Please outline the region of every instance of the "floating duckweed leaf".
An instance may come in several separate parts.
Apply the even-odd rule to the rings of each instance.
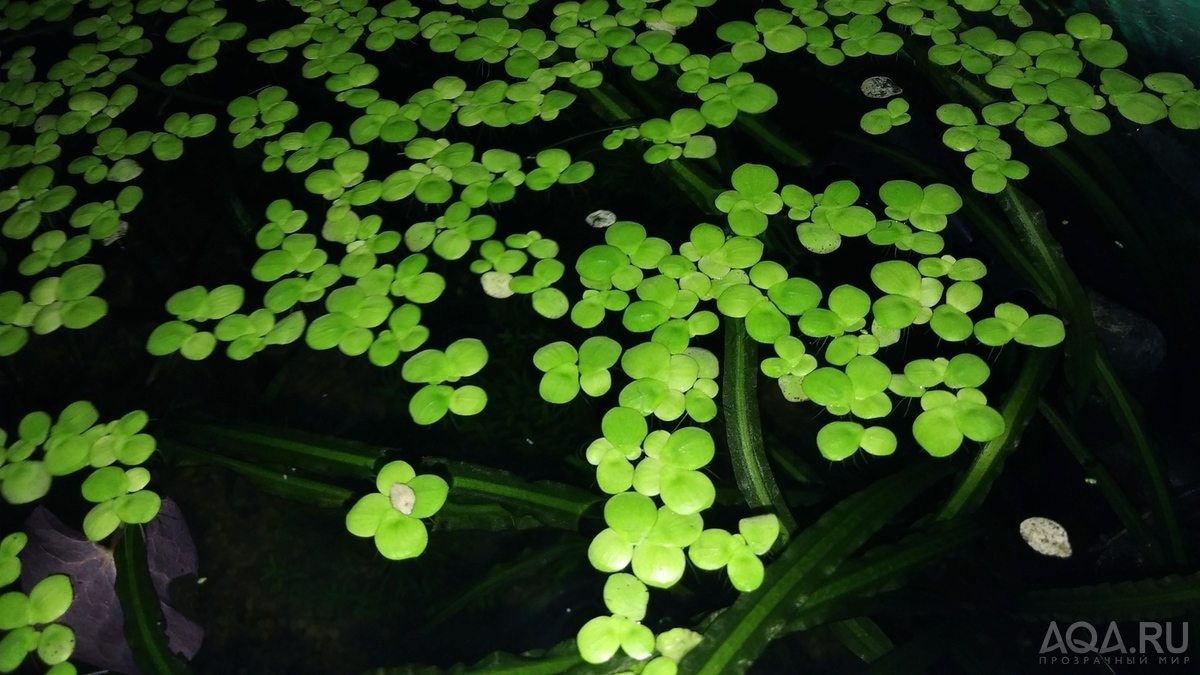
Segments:
[[[1036,347],[1050,347],[1061,343],[1065,338],[1065,327],[1059,318],[1049,315],[1036,315],[1030,317],[1019,325],[1013,337],[1018,343]]]
[[[186,338],[181,345],[179,349],[181,355],[190,360],[202,360],[210,355],[216,346],[216,338],[212,333],[204,331],[194,333]]]
[[[954,389],[958,389],[966,387],[977,388],[985,382],[990,374],[990,369],[984,360],[972,354],[959,354],[950,360],[943,373],[942,378],[946,386]]]
[[[961,310],[951,305],[943,305],[935,308],[929,322],[930,326],[937,335],[943,339],[954,342],[961,342],[972,335],[974,326],[970,318]]]
[[[854,397],[854,388],[851,379],[842,371],[835,368],[823,367],[813,371],[804,377],[802,384],[803,390],[807,397],[817,404],[825,406],[845,406],[850,404]]]
[[[921,291],[921,274],[914,266],[904,261],[895,260],[878,263],[872,268],[871,275],[872,280],[878,288],[886,293],[900,295],[915,299],[919,298]]]
[[[11,504],[24,504],[38,500],[48,493],[52,480],[51,475],[46,469],[43,462],[23,460],[7,464],[0,485],[0,494]]]
[[[1132,94],[1121,96],[1114,101],[1121,115],[1138,124],[1144,125],[1151,124],[1168,116],[1168,110],[1162,99],[1155,95],[1147,92],[1138,92]]]
[[[772,285],[768,290],[767,295],[781,311],[790,316],[799,316],[816,307],[822,298],[822,292],[816,284],[806,279],[798,278],[791,278],[780,283]]]
[[[454,393],[454,388],[444,385],[431,385],[423,386],[412,398],[409,404],[409,411],[415,423],[423,425],[430,425],[441,419],[450,410],[450,402]]]
[[[612,574],[605,584],[603,594],[605,605],[614,615],[619,615],[635,621],[640,621],[644,619],[649,597],[649,592],[645,585],[634,576],[626,573]]]
[[[575,270],[585,279],[600,282],[608,281],[615,273],[629,264],[628,257],[614,246],[600,245],[588,248],[577,260]]]
[[[87,296],[97,289],[104,279],[104,271],[99,265],[91,264],[84,264],[72,267],[63,274],[58,285],[57,292],[58,299],[63,301],[78,300]]]
[[[974,441],[981,442],[987,442],[998,437],[1004,432],[1005,426],[1004,420],[999,412],[988,406],[964,400],[960,400],[951,406],[946,406],[953,409],[955,423],[964,436]]]
[[[779,338],[790,333],[790,322],[771,302],[756,302],[745,316],[747,334],[756,341],[767,344],[772,344]]]
[[[875,322],[888,329],[898,330],[910,327],[920,314],[922,307],[918,301],[904,295],[884,295],[879,299],[875,300],[875,304],[871,306],[871,311],[875,318]]]
[[[935,457],[944,457],[954,453],[961,446],[963,435],[959,429],[955,420],[954,405],[928,410],[920,414],[914,422],[912,427],[914,437],[922,447],[931,455]]]
[[[1128,51],[1121,43],[1108,39],[1091,37],[1082,39],[1079,43],[1079,50],[1084,59],[1101,68],[1114,69],[1124,64],[1128,58]]]
[[[113,512],[122,522],[134,524],[143,524],[152,520],[158,513],[161,507],[161,497],[152,491],[146,490],[140,490],[129,494],[118,496],[113,504]]]
[[[864,430],[861,425],[853,422],[833,422],[826,425],[818,432],[816,440],[819,450],[824,457],[832,461],[842,461],[857,452]]]
[[[758,288],[743,283],[725,288],[717,299],[717,307],[722,315],[739,318],[745,317],[763,298],[762,293]]]
[[[892,431],[884,427],[870,427],[865,429],[860,444],[863,449],[870,454],[878,456],[885,456],[894,453],[897,446],[897,439]]]

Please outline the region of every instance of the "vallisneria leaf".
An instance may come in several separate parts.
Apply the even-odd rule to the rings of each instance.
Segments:
[[[718,674],[743,672],[769,642],[782,633],[795,602],[801,602],[822,583],[827,573],[893,517],[897,510],[943,475],[944,471],[931,471],[926,467],[918,467],[876,482],[869,488],[846,499],[830,510],[817,522],[795,538],[781,556],[768,568],[761,587],[742,596],[705,630],[704,639],[681,663],[689,672]]]

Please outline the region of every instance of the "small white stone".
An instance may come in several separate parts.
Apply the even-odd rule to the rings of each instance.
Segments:
[[[861,88],[862,93],[869,98],[884,99],[898,95],[904,91],[893,82],[890,78],[882,76],[869,77],[862,83]]]
[[[1057,522],[1041,517],[1033,517],[1025,520],[1020,524],[1019,530],[1022,537],[1031,548],[1044,555],[1063,558],[1067,558],[1072,555],[1072,551],[1065,528]]]
[[[409,485],[402,483],[394,483],[389,490],[389,497],[392,507],[398,511],[406,515],[411,515],[415,504],[415,493]]]
[[[598,210],[586,216],[586,221],[591,227],[598,228],[607,228],[616,222],[616,216],[613,212],[606,210]]]

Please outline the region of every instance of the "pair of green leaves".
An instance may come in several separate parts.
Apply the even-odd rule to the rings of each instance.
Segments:
[[[45,577],[36,584],[27,595],[19,591],[11,591],[0,595],[0,630],[9,631],[0,644],[0,672],[14,672],[30,652],[36,652],[43,663],[52,667],[48,672],[58,675],[75,671],[66,661],[74,651],[75,635],[72,629],[63,624],[55,623],[68,609],[74,598],[70,580],[66,575],[58,574]],[[16,560],[15,555],[26,541],[22,539],[14,539],[15,535],[7,536],[0,548],[16,550],[10,559]]]
[[[470,337],[453,342],[443,351],[430,349],[419,352],[408,359],[402,368],[401,375],[406,382],[425,384],[410,400],[409,410],[414,421],[424,425],[433,424],[449,412],[461,415],[473,415],[479,413],[486,405],[487,395],[481,388],[471,385],[455,388],[443,383],[456,381],[479,372],[487,362],[488,356],[486,348],[481,341]]]

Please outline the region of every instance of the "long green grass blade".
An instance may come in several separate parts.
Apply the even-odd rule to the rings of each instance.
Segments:
[[[751,508],[771,510],[779,519],[781,526],[781,542],[785,544],[791,533],[796,531],[797,524],[781,494],[774,477],[764,449],[758,405],[757,387],[758,369],[757,346],[746,333],[743,318],[725,318],[725,353],[722,391],[727,441],[736,481],[744,499]]]
[[[1176,617],[1196,610],[1200,605],[1200,572],[1185,576],[1170,576],[1160,579],[1152,579],[1065,589],[1055,589],[1030,592],[1018,599],[1016,615],[1026,618],[1053,618],[1062,620],[1133,621],[1147,619],[1162,620]]]
[[[591,492],[563,484],[546,481],[528,482],[506,471],[440,458],[426,458],[423,465],[442,465],[451,475],[449,499],[457,503],[479,502],[500,504],[512,512],[532,516],[548,527],[575,530],[583,513],[601,499]]]
[[[859,617],[832,623],[830,628],[834,636],[853,653],[866,663],[873,663],[881,658],[893,649],[894,645],[880,627],[873,621],[866,617]]]
[[[193,447],[187,444],[167,439],[159,440],[158,446],[171,461],[223,467],[242,475],[270,493],[285,498],[322,507],[334,508],[343,506],[354,494],[351,490],[284,469],[273,467],[266,467]]]
[[[898,647],[876,662],[866,671],[867,675],[911,675],[929,672],[929,668],[946,655],[946,645],[951,643],[956,631],[949,627],[943,626],[925,631],[912,640]]]
[[[125,526],[121,540],[114,550],[114,559],[117,571],[116,588],[125,618],[125,633],[139,667],[148,675],[186,675],[191,672],[185,663],[170,650],[163,628],[165,624],[158,597],[149,573],[144,535],[141,526]]]
[[[572,562],[586,559],[586,543],[579,539],[529,551],[513,562],[504,564],[491,571],[475,584],[448,603],[423,624],[422,630],[431,631],[470,605],[474,604],[502,589],[509,588],[518,582],[544,575],[552,575],[564,568],[570,569]]]
[[[562,642],[547,650],[540,650],[519,654],[496,652],[471,665],[459,664],[446,669],[427,666],[409,666],[376,668],[362,675],[465,675],[469,673],[476,675],[559,675],[563,673],[574,673],[579,669],[585,669],[589,666],[584,663],[573,640]],[[605,673],[615,673],[630,666],[631,659],[613,659],[613,670],[593,671],[584,670],[579,674],[598,675]]]
[[[915,533],[895,544],[884,545],[870,550],[861,557],[847,562],[833,575],[812,592],[803,606],[793,614],[786,628],[787,632],[809,629],[826,622],[844,600],[873,594],[900,585],[910,571],[928,562],[936,560],[979,537],[982,533],[972,521],[960,519],[953,522]]]
[[[159,436],[176,440],[215,452],[262,464],[291,467],[318,475],[369,478],[374,477],[376,461],[386,452],[383,448],[362,443],[274,427],[247,424],[227,425],[176,421],[165,425]]]
[[[1068,449],[1089,475],[1111,506],[1118,517],[1135,541],[1139,550],[1144,551],[1159,565],[1163,562],[1162,550],[1138,512],[1129,500],[1120,486],[1107,469],[1090,451],[1070,426],[1046,400],[1038,399],[1038,412],[1049,422]]]
[[[1065,342],[1067,358],[1066,372],[1076,394],[1076,403],[1080,403],[1091,387],[1094,374],[1091,364],[1098,347],[1090,300],[1064,256],[1061,246],[1054,238],[1047,227],[1045,215],[1041,208],[1021,191],[1009,184],[998,196],[1000,205],[1012,224],[1027,255],[1035,266],[1044,271],[1054,290],[1056,299],[1052,307],[1060,313],[1069,327]]]
[[[704,633],[704,640],[680,663],[680,672],[701,675],[736,675],[746,671],[769,642],[782,634],[790,616],[806,603],[809,596],[842,561],[856,550],[873,534],[894,518],[900,509],[946,472],[938,467],[922,463],[912,468],[881,480],[832,507],[815,523],[793,539],[778,560],[771,564],[761,587],[738,598],[732,607],[718,616]]]
[[[471,665],[459,664],[446,668],[413,665],[372,669],[362,675],[615,675],[629,672],[639,662],[622,654],[605,663],[596,665],[584,663],[573,639],[558,644],[547,650],[536,650],[520,654],[496,652]]]
[[[1172,498],[1158,453],[1145,431],[1139,407],[1117,378],[1104,354],[1097,352],[1095,356],[1095,367],[1097,374],[1097,382],[1125,436],[1137,451],[1137,456],[1152,498],[1152,507],[1157,527],[1166,544],[1171,560],[1178,564],[1186,564],[1188,557]]]
[[[949,520],[974,510],[980,505],[1003,468],[1004,461],[1016,447],[1022,432],[1035,411],[1039,392],[1050,373],[1053,362],[1049,350],[1036,349],[1031,351],[1017,380],[1000,410],[1005,422],[1005,431],[1001,436],[985,444],[967,472],[938,516],[938,520]]]

